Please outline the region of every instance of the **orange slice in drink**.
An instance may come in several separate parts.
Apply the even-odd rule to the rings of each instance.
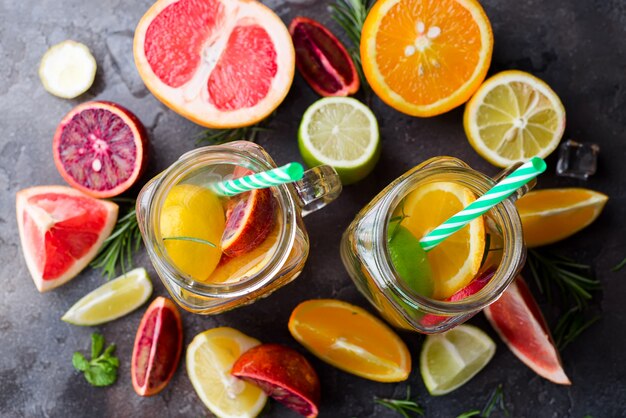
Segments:
[[[608,200],[608,196],[591,190],[580,188],[564,188],[560,189],[546,189],[528,193],[517,201],[516,205],[521,218],[524,237],[527,247],[535,247],[553,243],[568,237],[584,228],[593,222],[600,214]]]
[[[493,37],[490,22],[477,0],[380,0],[373,6],[364,23],[360,47],[364,73],[370,86],[382,100],[395,109],[410,115],[424,117],[437,115],[448,111],[467,101],[484,79],[490,64],[493,46]]]
[[[288,326],[293,337],[315,355],[324,361],[342,370],[370,380],[385,382],[394,382],[406,380],[411,370],[411,357],[405,344],[387,325],[363,309],[339,300],[326,299],[304,301],[292,311]]]
[[[427,254],[433,276],[434,286],[433,298],[442,300],[451,296],[459,290],[469,284],[478,272],[482,260],[485,243],[485,231],[483,218],[479,217],[441,243]],[[445,182],[436,182],[419,187],[408,194],[404,201],[404,213],[409,215],[400,223],[420,239],[436,227],[474,201],[477,197],[468,189],[455,183]]]

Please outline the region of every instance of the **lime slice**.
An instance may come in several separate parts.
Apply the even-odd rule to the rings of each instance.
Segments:
[[[427,335],[420,356],[420,369],[426,387],[432,396],[448,394],[467,382],[488,364],[495,352],[496,345],[491,338],[481,330],[473,326],[467,325],[460,325],[442,334]]]
[[[94,82],[97,66],[95,59],[88,48],[83,44],[70,40],[66,40],[49,48],[43,56],[39,68],[39,75],[44,88],[50,93],[58,97],[69,99],[75,98],[88,90]]]
[[[309,107],[304,114],[299,129],[299,149],[305,163],[310,167],[325,164],[332,166],[338,172],[343,184],[350,184],[361,180],[372,171],[380,156],[380,146],[378,124],[374,115],[370,109],[356,99],[344,97],[329,97],[318,100]]]
[[[79,300],[65,313],[61,319],[66,322],[76,325],[90,326],[105,323],[121,317],[133,311],[145,303],[152,293],[152,284],[144,268],[137,268],[115,279],[108,282],[94,290]]]
[[[393,265],[398,274],[407,284],[410,288],[422,296],[431,297],[434,289],[434,284],[428,259],[426,253],[422,248],[417,238],[405,227],[396,223],[392,223],[389,227],[390,233],[390,237],[388,243],[389,254]]]
[[[534,156],[545,158],[556,149],[563,135],[565,126],[565,110],[558,96],[545,82],[526,72],[512,70],[499,73],[487,80],[477,91],[467,104],[464,115],[464,128],[469,141],[478,154],[494,165],[501,167],[507,167],[516,162],[527,160]]]

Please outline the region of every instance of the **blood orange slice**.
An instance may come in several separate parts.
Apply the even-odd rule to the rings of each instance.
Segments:
[[[18,191],[16,199],[17,219],[21,243],[26,263],[37,288],[41,293],[59,286],[76,276],[93,259],[104,240],[110,235],[117,218],[118,206],[111,202],[98,200],[71,188],[63,186],[40,186]]]
[[[260,2],[245,0],[158,0],[144,15],[136,28],[134,42],[134,52],[135,62],[141,77],[148,88],[156,97],[173,110],[185,117],[201,125],[214,128],[224,128],[250,125],[266,117],[282,102],[292,83],[295,65],[294,50],[289,32],[279,17]]]
[[[562,367],[558,351],[554,345],[551,335],[544,318],[537,304],[524,281],[520,276],[510,286],[495,303],[484,309],[486,317],[505,343],[518,358],[539,375],[557,384],[569,385],[571,384]]]
[[[178,365],[182,350],[183,334],[180,314],[175,304],[170,300],[163,297],[157,297],[150,305],[146,311],[137,330],[132,356],[131,369],[132,382],[134,390],[141,396],[150,396],[161,392],[171,379]]]
[[[103,198],[119,195],[132,186],[141,175],[145,166],[147,149],[147,135],[141,122],[128,110],[114,103],[99,101],[82,103],[67,114],[57,128],[53,141],[53,155],[56,167],[66,182],[75,188],[94,197]]]

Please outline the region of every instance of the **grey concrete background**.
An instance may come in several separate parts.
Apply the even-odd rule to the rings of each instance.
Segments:
[[[74,350],[88,351],[91,329],[67,325],[58,319],[78,298],[104,282],[99,272],[88,269],[70,283],[48,294],[39,294],[30,279],[19,246],[14,210],[15,191],[35,185],[64,183],[51,162],[51,141],[57,123],[74,105],[93,98],[117,101],[135,112],[150,131],[152,158],[144,181],[173,162],[180,155],[194,147],[194,138],[202,129],[163,107],[144,87],[133,66],[131,45],[134,26],[152,1],[86,0],[0,0],[0,313],[0,417],[194,417],[210,415],[192,389],[182,362],[169,386],[158,396],[143,399],[133,393],[128,370],[133,340],[143,309],[97,329],[111,342],[117,342],[121,376],[116,384],[106,389],[91,388],[70,366]],[[560,250],[594,266],[604,288],[598,302],[603,318],[563,352],[563,362],[574,385],[566,389],[547,382],[520,363],[489,328],[481,314],[472,321],[499,341],[494,360],[468,384],[446,397],[428,397],[416,367],[407,383],[386,384],[367,381],[334,369],[309,355],[322,380],[321,417],[392,417],[399,416],[373,403],[374,396],[402,397],[408,384],[432,417],[452,417],[472,408],[481,408],[494,386],[503,382],[510,412],[513,417],[626,417],[626,335],[625,331],[626,270],[615,274],[609,269],[626,256],[625,228],[626,206],[625,160],[626,96],[626,2],[622,0],[563,0],[546,2],[537,0],[483,0],[495,34],[495,49],[490,74],[510,67],[530,71],[549,83],[561,97],[568,112],[567,137],[596,142],[602,147],[599,173],[586,183],[554,176],[555,156],[548,159],[551,172],[541,177],[540,187],[585,186],[607,193],[611,197],[605,211],[594,225],[556,247]],[[497,173],[470,148],[463,133],[461,108],[432,119],[418,119],[399,114],[375,99],[372,107],[379,118],[384,146],[381,161],[367,180],[347,188],[332,208],[308,216],[312,255],[299,279],[257,304],[211,318],[183,313],[186,345],[198,332],[220,325],[228,325],[268,342],[283,343],[305,352],[290,336],[285,323],[298,302],[315,297],[340,298],[368,308],[341,266],[338,249],[340,235],[357,211],[390,181],[424,159],[444,154],[460,157],[479,170],[492,174]],[[38,61],[48,47],[70,37],[91,47],[99,66],[95,86],[76,100],[60,100],[44,92],[37,75]],[[258,140],[281,163],[299,159],[295,132],[302,113],[317,97],[297,75],[291,92],[270,125],[272,129]],[[327,2],[308,0],[272,0],[267,2],[287,23],[296,15],[315,17],[341,34],[326,12]],[[402,334],[417,364],[422,337],[414,334]],[[165,293],[144,252],[136,256],[136,264],[150,269],[157,294]],[[295,417],[294,413],[274,403],[266,417]]]

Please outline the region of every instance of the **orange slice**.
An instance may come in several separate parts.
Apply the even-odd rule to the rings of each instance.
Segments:
[[[581,230],[590,224],[600,215],[609,197],[598,192],[582,188],[562,188],[560,189],[548,189],[531,192],[519,199],[516,203],[522,222],[524,237],[527,247],[535,247],[553,243],[568,237]]]
[[[479,270],[483,255],[485,242],[485,233],[483,217],[479,217],[444,241],[426,254],[432,271],[434,284],[433,298],[442,300],[451,296],[459,290],[469,284]],[[445,182],[436,182],[419,187],[407,195],[404,202],[404,211],[408,216],[400,223],[419,239],[474,201],[477,197],[468,189],[455,183]]]
[[[288,326],[293,337],[315,355],[324,361],[340,369],[364,378],[382,382],[394,382],[406,380],[411,370],[411,357],[405,344],[389,327],[366,311],[358,307],[339,300],[325,299],[304,301],[292,311]]]
[[[490,23],[483,9],[476,0],[380,0],[373,6],[364,23],[360,47],[364,73],[370,86],[382,100],[395,109],[410,115],[424,117],[437,115],[448,111],[466,102],[484,80],[490,63],[493,46],[493,37]]]

